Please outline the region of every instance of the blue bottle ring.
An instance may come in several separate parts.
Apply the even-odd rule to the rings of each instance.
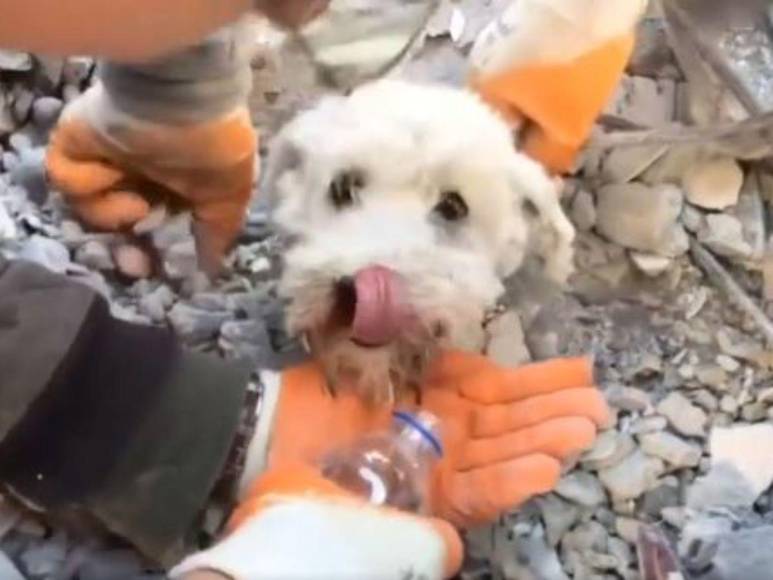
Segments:
[[[392,416],[408,424],[422,435],[425,440],[429,442],[438,457],[443,457],[443,450],[441,442],[432,431],[428,429],[411,413],[400,411],[394,411]]]

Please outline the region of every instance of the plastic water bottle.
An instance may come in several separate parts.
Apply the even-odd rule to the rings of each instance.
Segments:
[[[393,413],[392,427],[387,431],[369,434],[348,447],[336,450],[326,456],[320,464],[323,475],[349,491],[367,499],[374,505],[387,505],[410,512],[424,513],[428,511],[428,491],[430,477],[433,466],[442,455],[442,446],[439,434],[439,421],[435,416],[424,411],[413,413],[397,411]]]

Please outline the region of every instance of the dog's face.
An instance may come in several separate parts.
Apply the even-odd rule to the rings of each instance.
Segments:
[[[509,128],[471,93],[450,88],[423,86],[394,81],[380,81],[355,91],[351,96],[331,98],[293,120],[274,141],[265,179],[273,204],[273,221],[290,239],[280,288],[287,300],[289,329],[305,336],[312,351],[322,362],[333,387],[343,377],[355,383],[368,400],[377,401],[392,398],[396,389],[417,387],[430,357],[438,347],[479,348],[484,315],[503,290],[502,279],[516,271],[530,252],[542,258],[547,274],[562,283],[571,271],[573,229],[559,207],[556,184],[532,161],[515,151]]]

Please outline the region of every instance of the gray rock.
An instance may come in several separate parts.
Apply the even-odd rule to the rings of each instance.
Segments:
[[[1,162],[2,160],[2,165],[5,170],[9,172],[19,163],[19,157],[16,153],[9,151],[4,151],[0,157]]]
[[[189,212],[185,212],[172,216],[167,219],[152,231],[151,235],[154,246],[160,251],[168,250],[174,245],[183,242],[187,242],[192,239],[192,218]],[[162,215],[166,216],[165,211]]]
[[[175,300],[175,295],[167,285],[161,283],[157,288],[141,297],[139,304],[139,311],[155,322],[162,322],[165,318],[167,309],[171,307]]]
[[[21,84],[15,84],[13,91],[13,115],[19,125],[26,123],[30,115],[35,97],[34,93]]]
[[[566,533],[577,522],[580,511],[578,507],[561,499],[554,494],[549,494],[536,498],[535,501],[540,511],[545,524],[546,534],[549,545],[553,547],[557,546]]]
[[[48,577],[62,569],[66,559],[67,549],[66,537],[62,534],[58,534],[53,539],[37,543],[32,547],[24,551],[21,556],[21,561],[29,575],[36,577]]]
[[[705,218],[704,227],[698,232],[698,239],[710,249],[721,256],[744,259],[752,257],[752,248],[745,239],[741,222],[734,216],[723,214],[710,214]]]
[[[622,538],[630,544],[634,544],[637,542],[639,535],[639,531],[643,523],[633,518],[618,516],[615,522],[615,530]]]
[[[763,403],[755,402],[743,406],[741,410],[741,415],[745,422],[754,423],[766,419],[767,415],[767,408]]]
[[[0,242],[17,239],[18,231],[15,222],[9,213],[4,202],[0,198]]]
[[[715,462],[705,476],[698,477],[687,491],[686,500],[687,507],[697,510],[721,506],[728,507],[751,507],[760,495],[753,487],[752,484],[737,467],[728,462]]]
[[[606,113],[623,118],[638,125],[646,127],[657,127],[671,122],[674,118],[676,87],[674,81],[667,79],[661,79],[655,80],[647,77],[626,75],[622,78],[615,95],[606,109]]]
[[[615,430],[608,430],[600,434],[593,446],[581,459],[584,466],[590,469],[602,469],[611,467],[617,465],[633,452],[636,447],[634,440],[629,434],[620,432]]]
[[[648,416],[640,417],[631,422],[629,433],[638,435],[662,431],[666,428],[668,423],[665,417],[657,415],[650,415]]]
[[[650,253],[631,251],[629,255],[637,269],[649,277],[658,277],[668,270],[675,261],[671,258]]]
[[[591,474],[579,471],[575,471],[563,477],[557,484],[555,491],[558,495],[568,500],[586,507],[595,507],[600,505],[606,501],[606,497],[602,486],[598,480]]]
[[[10,136],[8,142],[12,150],[18,154],[20,154],[24,151],[31,149],[34,145],[32,138],[28,133],[21,131],[17,131]]]
[[[112,270],[115,266],[109,249],[105,244],[97,240],[90,240],[79,247],[75,252],[74,258],[76,262],[93,269],[98,270]]]
[[[494,538],[494,555],[492,559],[497,568],[497,572],[505,579],[513,579],[568,580],[562,569],[555,551],[546,544],[544,531],[540,525],[516,526],[498,526]]]
[[[688,246],[688,239],[683,227],[677,221],[683,205],[681,190],[673,186],[666,185],[650,188],[638,183],[629,183],[618,185],[608,185],[599,190],[597,198],[597,230],[610,240],[628,248],[673,257],[686,253]]]
[[[733,213],[741,222],[745,240],[752,249],[751,257],[755,260],[761,260],[765,252],[767,239],[766,230],[766,217],[764,204],[761,197],[758,185],[759,181],[756,174],[753,173],[746,177],[740,196]]]
[[[80,56],[68,57],[64,63],[62,71],[62,77],[65,83],[72,85],[80,85],[89,80],[95,65],[94,59],[90,57]]]
[[[48,198],[49,192],[46,174],[45,161],[45,147],[23,149],[19,154],[19,160],[10,171],[11,183],[15,184],[23,188],[27,193],[30,200],[39,205],[44,204]]]
[[[168,319],[176,333],[188,342],[196,343],[212,339],[216,337],[222,324],[231,318],[231,314],[227,312],[217,313],[195,308],[179,301],[168,313]]]
[[[691,520],[685,527],[679,546],[679,550],[682,561],[691,578],[698,580],[764,580],[770,577],[770,572],[773,567],[773,551],[769,550],[773,542],[773,526],[759,523],[747,524],[742,515],[708,512],[699,515]]]
[[[55,125],[62,111],[64,104],[60,99],[53,97],[46,96],[36,99],[32,108],[32,117],[33,121],[37,127],[43,130],[49,130]]]
[[[4,136],[12,132],[15,128],[16,124],[13,116],[11,100],[10,97],[4,91],[0,90],[0,136]]]
[[[651,407],[651,403],[649,395],[643,390],[633,387],[628,387],[620,385],[614,385],[609,387],[605,391],[605,395],[609,404],[614,407],[623,410],[632,412],[643,411]]]
[[[722,391],[726,389],[728,382],[728,378],[727,371],[718,364],[705,364],[698,366],[695,370],[695,376],[700,383],[716,391]]]
[[[161,249],[166,249],[174,243],[181,241],[185,241],[190,235],[190,228],[182,228],[178,236],[173,229],[166,231],[164,227],[168,219],[168,211],[166,205],[157,203],[143,219],[135,223],[132,230],[135,235],[140,236],[159,230],[156,235],[158,239],[156,246],[162,245]],[[181,218],[188,222],[189,218]]]
[[[198,262],[194,239],[190,238],[189,239],[175,243],[168,248],[163,252],[163,266],[165,274],[172,280],[181,280],[188,279],[195,275],[198,271]]]
[[[517,367],[531,360],[531,356],[525,342],[525,338],[520,316],[514,310],[508,310],[490,322],[486,328],[487,340],[486,355],[500,365],[507,367]]]
[[[641,451],[636,450],[617,465],[600,471],[599,478],[611,495],[614,500],[624,500],[637,498],[647,490],[654,486],[658,479],[664,472],[663,462],[659,459],[645,456]]]
[[[589,231],[595,226],[596,220],[596,213],[594,201],[592,194],[584,190],[579,190],[572,201],[570,215],[572,221],[577,228],[582,231]]]
[[[666,417],[670,425],[678,432],[684,435],[690,436],[701,437],[705,436],[705,428],[707,421],[707,416],[705,412],[698,407],[694,405],[685,397],[679,393],[671,393],[657,405],[657,411],[661,414]]]
[[[56,273],[65,273],[70,263],[70,257],[69,252],[65,246],[58,241],[35,234],[25,241],[19,253],[19,257],[39,264]]]
[[[697,466],[700,460],[702,452],[700,447],[687,442],[680,438],[668,432],[647,433],[638,438],[642,451],[649,455],[662,459],[672,466],[679,468]]]
[[[219,343],[222,350],[231,358],[238,358],[252,361],[259,368],[277,368],[277,355],[272,347],[270,336],[264,320],[255,320],[247,320],[227,321],[222,325]]]
[[[681,218],[685,228],[690,232],[696,234],[703,226],[705,218],[704,214],[698,209],[689,205],[684,205],[683,212]]]
[[[31,55],[27,53],[12,50],[0,49],[0,70],[18,72],[24,72],[32,70],[33,62]]]
[[[648,146],[625,147],[612,150],[604,160],[602,177],[606,183],[627,183],[638,177],[664,155],[669,147],[661,145]]]
[[[744,178],[743,172],[738,164],[734,159],[727,157],[702,160],[689,167],[683,177],[682,182],[687,200],[694,205],[707,209],[721,210],[737,204]]]
[[[711,412],[715,411],[720,407],[716,397],[706,390],[701,389],[693,393],[694,402],[705,410]]]
[[[26,580],[24,578],[10,559],[0,550],[0,577],[4,580]]]
[[[129,580],[140,579],[145,568],[136,553],[128,550],[108,550],[89,553],[82,564],[77,569],[78,580]]]
[[[737,360],[733,358],[723,354],[719,354],[715,359],[717,363],[722,369],[728,373],[735,373],[740,369],[741,365]]]

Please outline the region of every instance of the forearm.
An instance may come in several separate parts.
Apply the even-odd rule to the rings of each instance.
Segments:
[[[234,20],[252,8],[255,3],[251,0],[124,0],[75,0],[64,2],[60,0],[0,0],[0,46],[51,54],[90,54],[123,61],[140,61],[149,59],[197,41],[209,33]]]

